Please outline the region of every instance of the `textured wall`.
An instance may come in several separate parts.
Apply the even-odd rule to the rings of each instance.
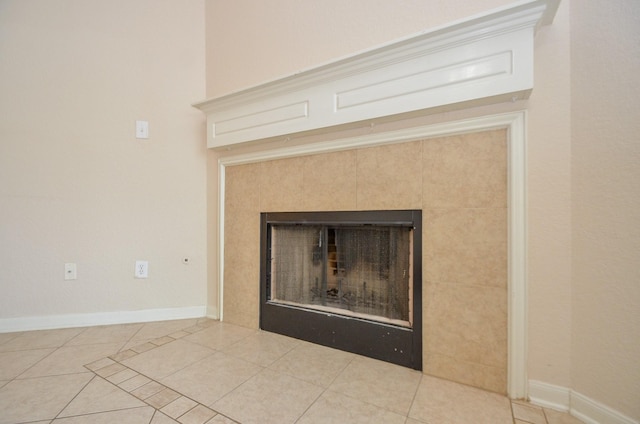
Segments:
[[[510,3],[510,0],[466,0],[444,1],[404,0],[395,1],[381,0],[273,0],[268,2],[251,0],[207,0],[207,96],[214,97],[284,76],[409,35]]]
[[[205,85],[203,1],[143,0],[98,1],[94,0],[24,1],[1,0],[0,5],[0,295],[0,319],[42,316],[204,306],[206,295],[206,168],[204,117],[189,104],[204,95]],[[148,260],[150,267],[148,280],[133,279],[134,265],[136,259]],[[150,139],[135,139],[135,120],[147,120],[150,124]],[[64,281],[64,262],[77,262],[78,280]],[[183,255],[192,258],[188,266],[181,264]]]
[[[604,4],[597,2],[572,2],[572,151],[573,305],[572,382],[576,391],[606,404],[640,422],[640,156],[640,87],[637,83],[640,72],[640,2],[628,0]]]
[[[259,316],[259,213],[285,211],[407,209],[423,209],[423,265],[424,371],[430,374],[499,392],[506,393],[507,347],[507,202],[506,196],[507,154],[506,131],[498,130],[487,132],[264,162],[226,167],[225,209],[224,321],[256,328]]]

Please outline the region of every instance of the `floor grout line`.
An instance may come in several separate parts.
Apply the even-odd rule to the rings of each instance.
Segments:
[[[133,396],[154,409],[156,413],[160,413],[176,421],[195,409],[199,406],[208,409],[215,414],[206,420],[208,421],[218,415],[222,416],[236,423],[236,421],[206,405],[203,404],[194,399],[179,392],[163,384],[155,379],[150,377],[124,365],[117,359],[121,353],[128,351],[136,353],[121,360],[132,358],[142,353],[145,353],[172,342],[178,340],[183,337],[175,338],[169,335],[153,339],[147,342],[142,341],[141,345],[152,343],[156,347],[139,352],[135,351],[136,345],[128,349],[95,361],[85,365],[86,368],[95,375],[95,377],[100,378],[117,387],[121,390]],[[195,405],[174,419],[161,410],[179,399],[184,398],[196,403]],[[162,391],[167,389],[177,393],[179,397],[158,408],[154,405],[150,404],[147,400],[153,397]],[[143,399],[133,394],[132,392],[150,383],[154,382],[163,388]],[[144,377],[151,381],[129,391],[121,387],[120,385],[139,375]],[[110,377],[126,370],[136,373],[136,375],[117,384],[109,380]],[[105,376],[100,375],[98,372],[114,365],[117,364],[124,368]],[[196,324],[194,326],[181,330],[190,334],[194,334],[207,328]],[[105,359],[113,361],[114,363],[95,369],[88,368],[89,366]],[[152,342],[163,340],[159,345]],[[165,341],[167,337],[174,340],[169,341]],[[171,334],[179,333],[178,331]],[[85,385],[81,391],[87,386]],[[194,328],[199,326],[199,329]],[[67,404],[65,408],[69,405]]]
[[[82,386],[78,391],[60,410],[53,419],[52,422],[57,419],[62,412],[77,398],[80,393],[85,390],[85,389],[94,379],[98,377],[98,376],[94,374],[94,377],[90,378],[87,382],[87,383]]]

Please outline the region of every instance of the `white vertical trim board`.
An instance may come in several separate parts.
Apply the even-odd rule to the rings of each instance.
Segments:
[[[236,165],[306,155],[405,142],[424,138],[482,131],[497,128],[507,128],[509,133],[508,178],[509,202],[509,245],[508,256],[509,260],[508,295],[508,381],[507,390],[510,398],[527,398],[526,351],[527,330],[526,243],[526,113],[521,111],[515,112],[410,128],[337,140],[314,143],[305,145],[279,148],[221,158],[219,162],[220,174],[219,185],[219,220],[220,236],[218,249],[220,265],[219,283],[221,302],[224,284],[224,275],[222,271],[224,262],[224,176],[226,166]],[[224,307],[222,303],[219,308],[222,321]]]
[[[218,160],[218,166],[219,170],[218,187],[218,243],[217,247],[218,251],[218,316],[220,321],[223,321],[224,315],[224,269],[225,265],[224,260],[225,256],[224,247],[225,227],[224,229],[225,215],[226,172],[226,166],[223,160]]]
[[[206,306],[195,306],[191,307],[140,310],[136,311],[121,311],[98,313],[76,314],[67,314],[31,317],[8,318],[0,319],[0,333],[8,332],[53,329],[131,323],[136,323],[205,317],[207,312]]]
[[[539,381],[529,380],[529,399],[531,403],[547,408],[569,413],[582,421],[586,424],[640,424],[640,422],[629,417],[605,405],[571,389],[546,383]]]
[[[508,301],[508,382],[507,392],[511,398],[527,398],[527,330],[528,315],[527,284],[526,280],[527,270],[526,260],[527,254],[527,199],[526,140],[526,111],[512,116],[509,123],[508,164]]]

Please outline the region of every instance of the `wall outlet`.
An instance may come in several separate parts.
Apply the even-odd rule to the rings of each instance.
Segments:
[[[148,262],[146,261],[136,261],[135,264],[135,270],[134,274],[135,278],[148,278]]]
[[[76,263],[65,263],[64,266],[64,280],[76,280],[77,278],[77,268]]]
[[[141,139],[148,139],[149,137],[149,125],[148,121],[144,121],[138,120],[136,122],[136,138]]]

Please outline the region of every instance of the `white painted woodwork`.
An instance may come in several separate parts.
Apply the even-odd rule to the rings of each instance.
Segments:
[[[270,138],[406,113],[445,107],[451,109],[468,107],[471,102],[475,105],[509,101],[528,97],[533,87],[533,42],[535,29],[545,18],[545,13],[555,13],[554,1],[535,0],[517,3],[513,6],[461,21],[321,66],[264,84],[198,103],[193,105],[207,114],[207,147],[218,148]]]

